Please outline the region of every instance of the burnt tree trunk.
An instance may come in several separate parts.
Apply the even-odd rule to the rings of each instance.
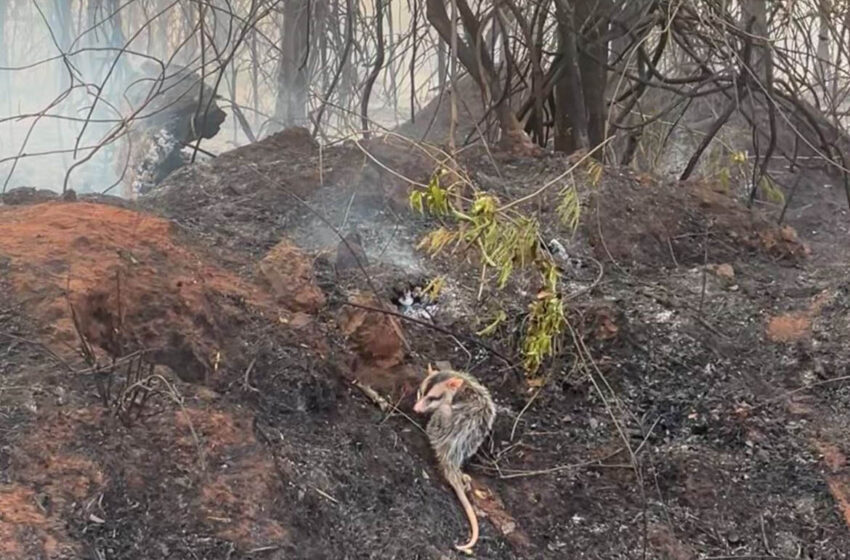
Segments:
[[[383,67],[385,60],[384,29],[383,31],[384,11],[385,5],[383,0],[375,0],[375,13],[376,27],[377,49],[376,56],[373,68],[366,81],[363,94],[361,100],[361,126],[364,137],[369,138],[369,128],[368,108],[374,84],[380,73]]]
[[[278,68],[276,105],[274,114],[279,128],[304,125],[307,119],[307,97],[308,71],[307,58],[309,54],[308,33],[310,1],[305,0],[285,0],[280,42],[281,48],[281,56]]]
[[[510,105],[510,100],[502,85],[486,47],[485,41],[479,39],[480,23],[465,0],[457,0],[457,5],[466,34],[471,40],[471,44],[461,38],[459,30],[456,37],[457,45],[457,58],[481,89],[486,103],[491,103],[501,128],[503,148],[513,151],[535,150],[534,145],[525,133],[519,120]],[[446,11],[445,0],[427,0],[427,18],[446,44],[451,44],[453,35],[452,30],[453,26]]]
[[[607,67],[609,45],[607,36],[609,31],[611,9],[610,0],[576,0],[575,5],[575,21],[578,25],[580,44],[584,46],[579,51],[579,67],[587,114],[588,137],[590,147],[597,146],[605,140],[607,116],[607,99],[605,94],[607,87]],[[602,158],[603,152],[599,151],[597,157]]]
[[[0,66],[7,66],[7,47],[5,43],[6,14],[7,6],[7,2],[0,2]],[[0,71],[0,91],[11,92],[11,73]],[[2,108],[5,110],[8,108],[8,114],[12,115],[12,107],[11,96],[7,95],[6,103],[9,104],[7,108]]]
[[[760,145],[758,126],[752,128],[753,154],[753,170],[748,203],[752,206],[763,178],[767,175],[771,157],[776,147],[776,108],[773,97],[773,64],[772,51],[769,42],[767,19],[767,0],[743,0],[741,4],[743,26],[747,33],[745,53],[743,74],[748,72],[750,77],[744,76],[744,82],[747,86],[750,102],[749,107],[754,119],[756,115],[755,99],[763,99],[768,113],[768,145],[764,148]]]
[[[554,142],[556,151],[569,152],[579,149],[588,149],[590,145],[586,103],[584,98],[577,43],[577,33],[573,9],[567,0],[556,0],[558,42],[563,70],[554,88],[555,104],[555,127]]]
[[[817,79],[823,91],[822,95],[826,99],[834,99],[832,95],[833,88],[829,87],[833,79],[832,72],[830,66],[830,46],[829,41],[830,37],[831,15],[831,2],[828,0],[818,0],[818,20],[819,24],[816,54],[817,58],[816,73]]]

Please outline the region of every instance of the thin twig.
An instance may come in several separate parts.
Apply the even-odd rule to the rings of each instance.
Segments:
[[[566,177],[588,159],[595,153],[603,148],[616,137],[612,136],[599,144],[595,147],[584,154],[564,172],[547,182],[541,187],[528,195],[521,197],[506,204],[497,210],[503,212],[508,209],[528,201],[535,198],[553,185],[559,183],[562,179]]]
[[[816,387],[845,381],[850,381],[850,375],[845,375],[824,380],[809,384],[786,392],[781,394],[776,397],[767,400],[752,407],[752,410],[756,410],[774,403],[799,393],[804,392]]]
[[[513,442],[516,430],[519,422],[524,413],[529,409],[531,405],[544,388],[545,387],[545,383],[538,388],[538,389],[527,402],[516,417],[512,426],[511,432],[510,436],[509,441]]]
[[[69,363],[59,356],[43,343],[23,337],[11,333],[0,331],[0,336],[2,336],[18,342],[22,342],[34,346],[66,368],[69,372],[78,373]]]
[[[501,470],[500,479],[505,479],[520,478],[553,474],[564,471],[596,466],[601,467],[626,468],[631,468],[631,465],[607,465],[602,462],[624,452],[623,447],[618,449],[602,458],[575,464],[561,465],[545,469],[524,471],[520,470]]]

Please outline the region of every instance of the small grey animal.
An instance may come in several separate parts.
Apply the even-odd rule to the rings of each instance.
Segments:
[[[414,411],[421,414],[430,414],[426,432],[443,476],[455,492],[464,509],[470,525],[471,537],[467,543],[455,546],[458,550],[469,553],[478,540],[479,530],[477,518],[466,494],[471,478],[460,470],[464,462],[476,452],[491,429],[496,415],[496,409],[489,391],[470,374],[452,370],[433,371],[429,365],[429,374],[420,386]]]

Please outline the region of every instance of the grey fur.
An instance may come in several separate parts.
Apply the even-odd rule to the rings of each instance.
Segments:
[[[450,377],[461,377],[465,382],[448,405],[439,407],[433,412],[425,430],[438,461],[447,477],[459,476],[462,465],[477,451],[492,427],[496,412],[492,398],[488,390],[469,375],[461,372],[451,372]],[[435,377],[449,372],[440,372]]]
[[[465,482],[461,467],[478,449],[491,429],[496,415],[496,408],[489,391],[468,373],[448,370],[431,374],[421,384],[418,396],[424,407],[423,412],[432,414],[426,426],[426,433],[433,449],[442,474],[455,491],[467,514],[472,530],[472,536],[469,542],[457,548],[468,551],[476,542],[478,535],[478,523],[464,490]],[[445,386],[439,386],[453,378],[460,378],[464,382],[456,391],[446,390]]]

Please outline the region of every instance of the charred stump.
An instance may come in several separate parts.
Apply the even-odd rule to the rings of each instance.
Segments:
[[[155,65],[144,66],[141,75],[134,83],[127,95],[135,118],[131,124],[118,161],[118,173],[123,176],[121,183],[123,197],[132,199],[152,189],[172,172],[186,164],[191,157],[191,153],[185,154],[183,149],[201,139],[210,139],[218,133],[227,115],[217,104],[214,90],[204,83],[198,74],[184,69],[162,71]]]

